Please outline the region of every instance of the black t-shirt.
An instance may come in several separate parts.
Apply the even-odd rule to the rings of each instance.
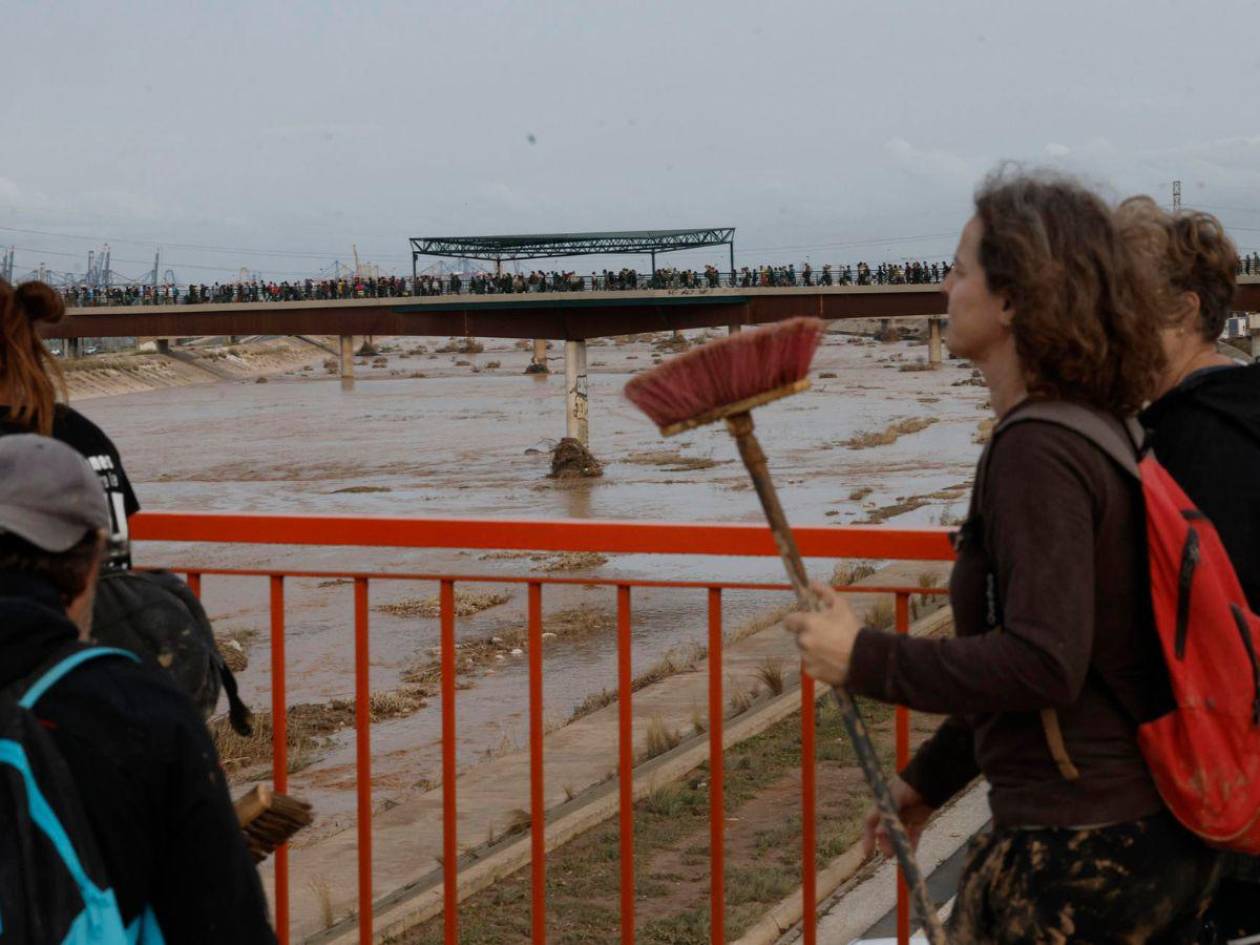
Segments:
[[[107,496],[111,517],[111,531],[109,544],[108,567],[127,569],[131,564],[128,518],[140,509],[140,505],[124,470],[117,448],[105,433],[85,416],[65,405],[57,405],[52,432],[52,437],[76,449],[89,463],[100,479]],[[0,435],[33,432],[10,421],[8,408],[0,404]]]
[[[1197,371],[1146,409],[1140,418],[1150,433],[1155,455],[1198,508],[1212,520],[1229,555],[1252,610],[1260,610],[1260,363],[1235,367],[1224,366]]]

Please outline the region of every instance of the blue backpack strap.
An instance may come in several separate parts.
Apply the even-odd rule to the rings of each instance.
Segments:
[[[133,653],[125,649],[106,647],[91,647],[76,652],[59,661],[46,671],[28,688],[19,701],[19,705],[30,710],[41,696],[67,674],[83,663],[98,658],[108,656],[122,656],[138,663],[140,659]]]

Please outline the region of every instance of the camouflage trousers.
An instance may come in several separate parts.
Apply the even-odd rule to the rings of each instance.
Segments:
[[[1177,945],[1199,941],[1221,858],[1165,813],[1133,822],[1097,828],[998,829],[973,838],[949,924],[950,941],[956,945],[1064,945],[1068,943],[1109,943]]]

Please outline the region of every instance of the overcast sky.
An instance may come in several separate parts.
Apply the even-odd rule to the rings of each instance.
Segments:
[[[109,240],[117,272],[136,276],[151,268],[156,247],[181,280],[211,281],[246,268],[276,279],[314,273],[357,250],[386,270],[410,272],[407,236],[736,226],[737,264],[949,256],[978,180],[1002,159],[1057,166],[1085,175],[1115,196],[1148,191],[1167,203],[1174,178],[1182,181],[1183,203],[1217,211],[1243,248],[1260,248],[1260,8],[1253,0],[1019,3],[954,0],[950,3],[697,0],[662,2],[267,2],[8,2],[0,10],[5,40],[0,69],[0,247],[17,246],[17,269],[83,270],[89,248]],[[723,251],[674,257],[689,264],[724,263]],[[587,272],[605,261],[586,259],[563,264]]]

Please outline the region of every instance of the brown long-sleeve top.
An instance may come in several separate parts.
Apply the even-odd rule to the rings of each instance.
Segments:
[[[909,638],[867,629],[858,634],[848,681],[853,692],[951,717],[919,751],[901,775],[934,806],[941,805],[982,772],[988,781],[995,823],[1000,826],[1085,826],[1120,822],[1144,817],[1163,808],[1136,741],[1136,722],[1156,717],[1172,705],[1151,613],[1140,487],[1078,433],[1047,422],[1030,420],[1011,426],[996,438],[961,538],[950,587],[957,636],[943,640]],[[1066,781],[1051,756],[1039,714],[1047,706],[1057,709],[1066,747],[1081,777]]]

